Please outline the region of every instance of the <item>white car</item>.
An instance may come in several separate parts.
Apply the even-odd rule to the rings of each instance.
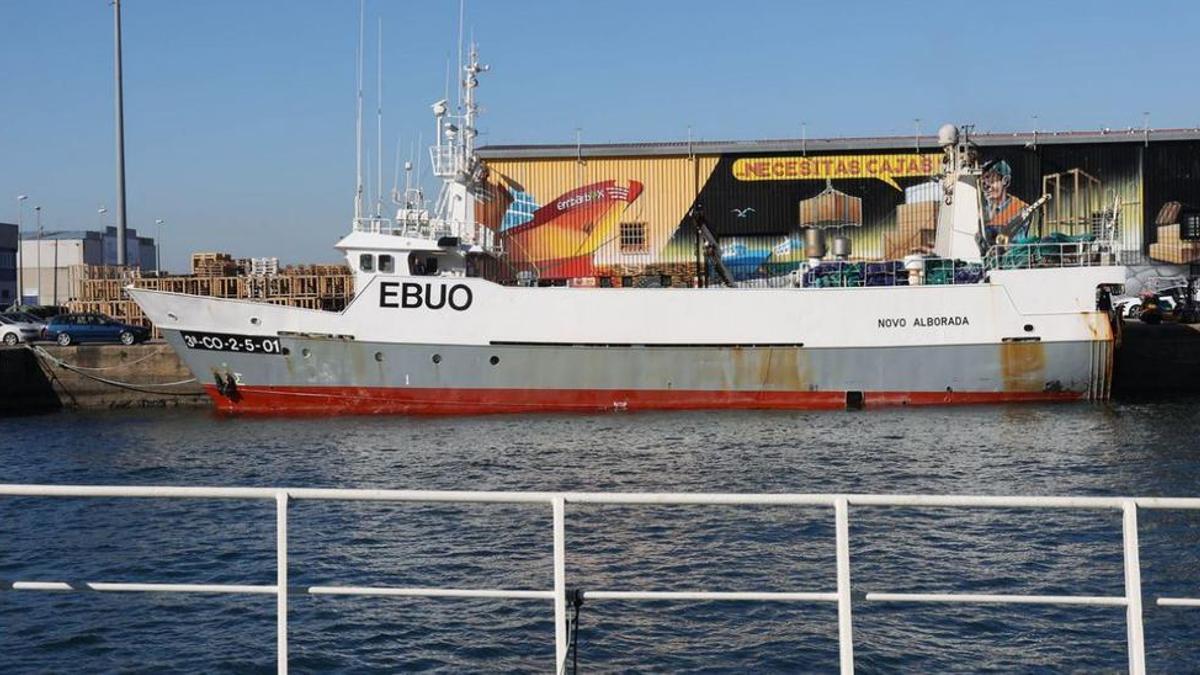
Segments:
[[[8,346],[13,346],[36,339],[41,336],[41,327],[37,324],[27,321],[20,320],[6,316],[0,314],[0,342]]]
[[[1186,298],[1187,290],[1187,285],[1164,288],[1158,291],[1158,304],[1163,311],[1170,312],[1177,310],[1181,299]],[[1137,318],[1141,315],[1142,297],[1133,297],[1119,300],[1113,305],[1125,318]],[[1196,300],[1200,301],[1200,290],[1198,290]]]

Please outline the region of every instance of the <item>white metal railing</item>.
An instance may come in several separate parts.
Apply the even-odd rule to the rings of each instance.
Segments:
[[[0,496],[92,498],[101,497],[272,500],[276,503],[276,585],[243,585],[36,581],[0,581],[0,590],[132,592],[192,592],[222,594],[275,594],[277,599],[277,663],[280,674],[288,669],[288,594],[477,598],[554,601],[556,672],[562,672],[568,654],[565,520],[567,504],[678,505],[780,505],[830,507],[835,512],[836,588],[833,592],[583,591],[584,600],[703,600],[837,603],[839,656],[842,673],[854,672],[849,541],[849,507],[948,507],[971,509],[1010,508],[1120,510],[1122,515],[1124,594],[1119,596],[1029,595],[866,592],[865,602],[980,603],[1125,606],[1129,672],[1141,675],[1145,667],[1137,509],[1200,510],[1200,498],[1051,497],[825,494],[649,493],[495,492],[289,488],[0,485]],[[549,505],[553,516],[553,588],[542,590],[319,586],[288,588],[288,504],[293,500],[535,504]],[[1159,607],[1200,607],[1200,598],[1157,598]]]
[[[353,230],[357,232],[374,233],[391,234],[395,228],[395,224],[390,218],[384,217],[360,217],[353,219]]]
[[[462,149],[455,144],[433,146],[429,148],[432,170],[434,176],[447,177],[454,176],[465,171],[467,161]]]
[[[1025,242],[1014,242],[993,245],[985,253],[983,259],[984,268],[991,270],[1082,267],[1120,265],[1119,251],[1114,242],[1098,240],[1090,241],[1048,242],[1037,241]]]

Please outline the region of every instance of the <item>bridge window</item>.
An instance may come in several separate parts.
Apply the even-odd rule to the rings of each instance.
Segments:
[[[374,256],[371,254],[364,254],[366,253],[360,255],[359,266],[360,264],[360,270],[364,272],[370,272],[374,271]]]
[[[409,258],[409,265],[410,273],[415,276],[435,276],[438,272],[438,257],[420,252],[412,252]]]
[[[394,273],[394,260],[393,256],[384,254],[379,256],[378,263],[378,271],[381,273]]]
[[[642,222],[629,222],[627,223],[620,223],[620,229],[619,233],[620,241],[620,253],[643,253],[649,250],[646,234],[646,223]]]

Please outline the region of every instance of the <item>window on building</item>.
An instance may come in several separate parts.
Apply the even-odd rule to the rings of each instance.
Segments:
[[[374,269],[374,256],[371,254],[360,254],[360,270],[364,272],[372,272]]]
[[[648,244],[646,234],[646,223],[642,222],[620,223],[620,249],[621,253],[645,253],[648,249]]]
[[[394,273],[394,260],[393,256],[384,254],[379,256],[378,265],[378,271],[381,273]]]

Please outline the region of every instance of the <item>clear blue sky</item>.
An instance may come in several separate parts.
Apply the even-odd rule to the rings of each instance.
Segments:
[[[910,133],[918,116],[927,133],[943,122],[976,123],[981,130],[1028,130],[1036,113],[1042,130],[1140,126],[1147,110],[1153,127],[1200,126],[1200,90],[1196,70],[1200,2],[1184,1],[782,2],[471,0],[467,22],[492,70],[481,86],[483,143],[570,142],[579,126],[585,142],[683,139],[690,124],[697,139],[797,137],[803,120],[810,137]],[[153,232],[155,218],[167,219],[165,259],[169,268],[183,269],[192,250],[225,250],[240,256],[278,255],[284,263],[336,260],[332,245],[348,229],[354,183],[354,82],[358,3],[354,0],[124,0],[128,204],[130,225]],[[113,224],[114,201],[111,7],[106,0],[0,0],[0,221],[16,221],[16,194],[30,194],[25,211],[29,223],[34,203],[42,205],[46,230],[99,226],[98,207],[108,206],[107,224]],[[456,51],[457,0],[369,0],[367,82],[374,82],[375,20],[384,19],[385,184],[390,186],[396,140],[406,148],[433,128],[427,105],[442,96],[446,60]],[[374,85],[367,90],[368,144],[374,150]]]

